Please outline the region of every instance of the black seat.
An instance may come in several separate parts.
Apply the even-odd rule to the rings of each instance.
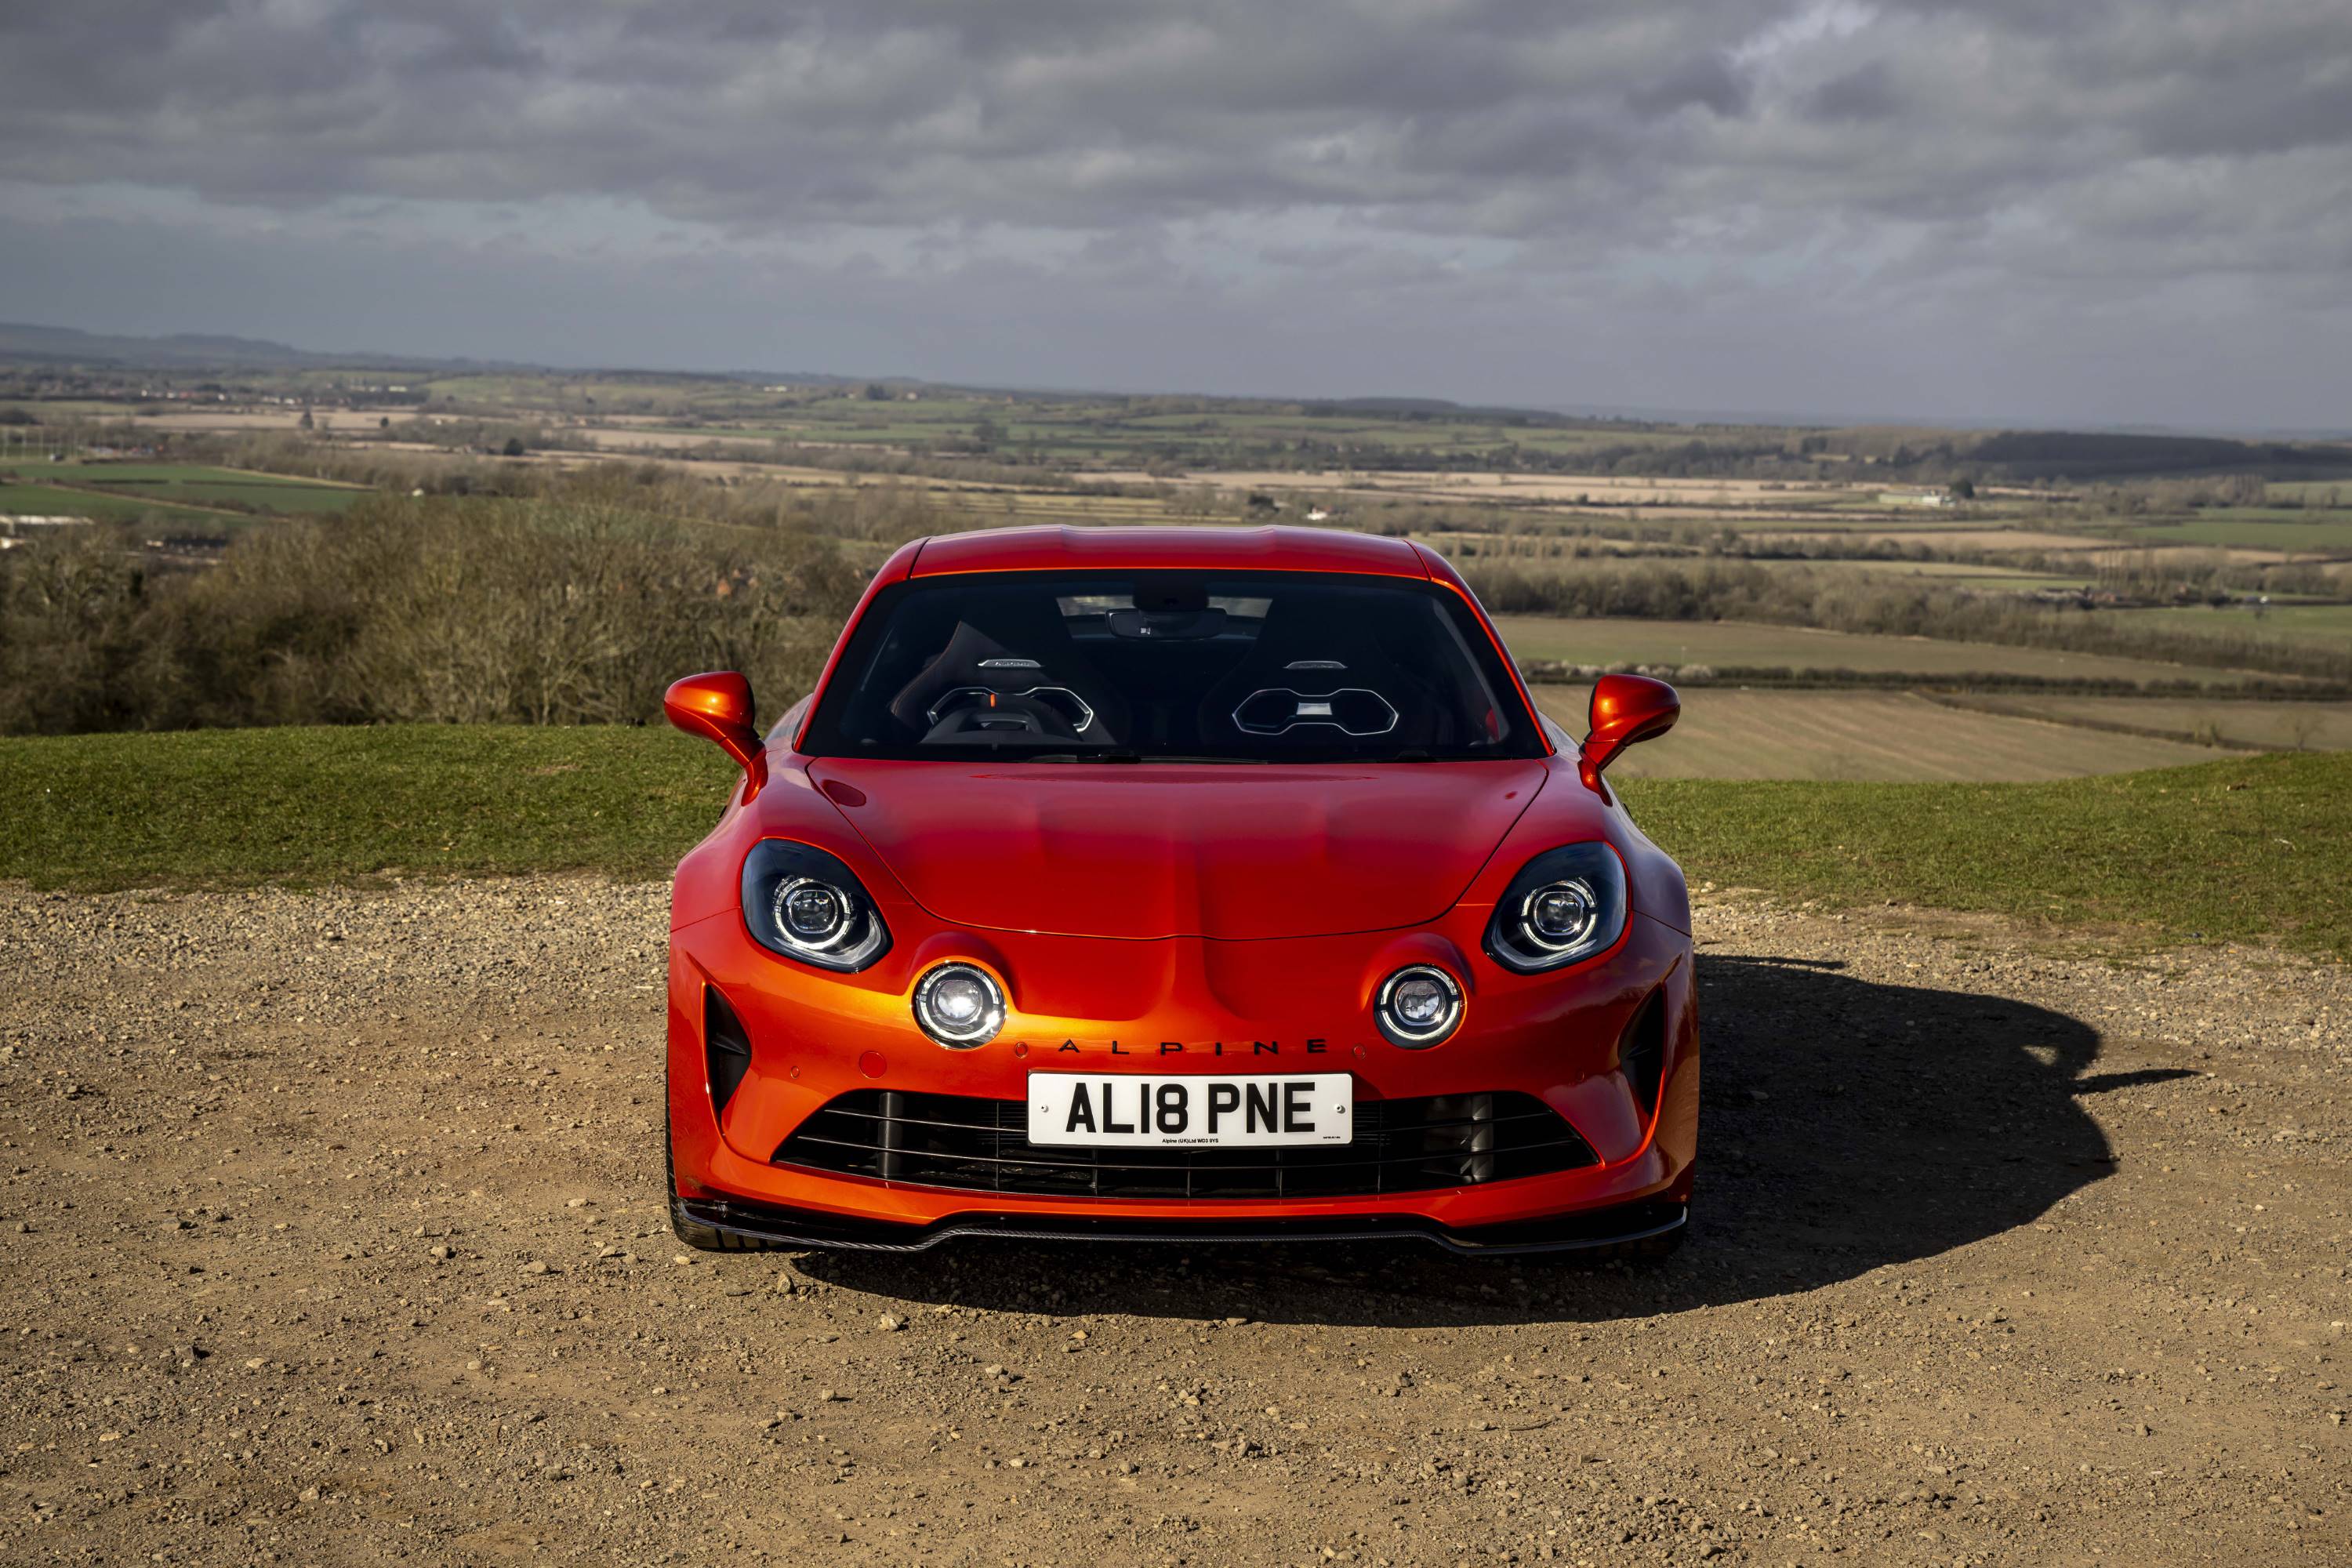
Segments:
[[[1038,606],[1003,602],[986,605],[985,626],[968,619],[959,622],[944,647],[891,700],[891,715],[919,736],[931,731],[941,700],[958,690],[978,688],[1011,696],[1055,687],[1076,694],[1094,717],[1074,716],[1072,731],[1089,742],[1118,743],[1129,733],[1128,705],[1080,654],[1050,598]]]
[[[1208,690],[1196,719],[1204,741],[1222,745],[1242,738],[1252,744],[1313,750],[1355,745],[1374,738],[1399,749],[1444,745],[1454,740],[1429,688],[1387,654],[1339,595],[1302,606],[1296,600],[1273,606],[1249,656]],[[1351,694],[1374,693],[1377,703]],[[1381,728],[1392,711],[1393,724]]]

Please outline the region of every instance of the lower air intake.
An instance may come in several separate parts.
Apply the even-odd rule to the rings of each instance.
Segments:
[[[813,1114],[773,1153],[777,1164],[940,1189],[1077,1197],[1265,1199],[1374,1195],[1455,1187],[1560,1172],[1596,1164],[1594,1153],[1567,1121],[1533,1096],[1506,1091],[1355,1102],[1355,1139],[1348,1144],[1270,1148],[1073,1149],[1030,1144],[1024,1102],[863,1089],[837,1097]]]

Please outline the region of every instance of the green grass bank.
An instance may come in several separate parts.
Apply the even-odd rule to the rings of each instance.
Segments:
[[[715,749],[659,728],[390,726],[209,731],[0,740],[0,878],[71,889],[362,882],[390,878],[593,871],[625,878],[659,876],[712,825],[730,769]],[[2271,938],[2300,950],[2352,957],[2352,753],[2254,754],[2184,768],[2045,783],[2000,784],[1630,780],[1625,793],[1643,827],[1698,879],[1845,904],[1896,899],[1954,910],[1998,911],[2075,926],[2121,925],[2166,940]]]

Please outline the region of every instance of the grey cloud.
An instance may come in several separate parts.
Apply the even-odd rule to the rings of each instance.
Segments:
[[[347,248],[412,227],[452,250],[552,269],[718,253],[750,277],[769,267],[849,267],[1022,294],[1037,277],[1111,303],[1153,289],[1187,302],[1290,300],[1343,289],[1385,321],[1444,310],[1476,326],[1496,302],[1591,315],[1766,307],[1785,290],[1862,317],[2000,302],[2013,315],[2070,321],[2083,297],[2127,279],[2255,312],[2352,312],[2344,212],[2352,175],[2352,37],[2340,0],[1795,0],[1775,11],[1742,0],[803,0],[654,5],[478,0],[21,0],[0,10],[0,188],[110,203],[125,221],[236,227],[242,213]],[[642,214],[582,237],[576,214],[597,206]],[[2269,300],[2227,290],[2267,279]]]
[[[1834,121],[1873,121],[1892,119],[1899,113],[1906,98],[1885,63],[1874,61],[1849,73],[1833,79],[1811,91],[1806,101],[1806,110],[1812,117]]]
[[[352,191],[460,201],[597,195],[641,201],[680,219],[782,228],[809,223],[1008,222],[1089,231],[1183,211],[1267,211],[1306,202],[1381,210],[1408,226],[1444,226],[1465,199],[1491,205],[1504,181],[1533,231],[1589,224],[1592,201],[1678,206],[1734,139],[1743,176],[1760,201],[1786,180],[1815,202],[1823,179],[1850,180],[1877,205],[1942,207],[1957,177],[1990,200],[2095,161],[2271,153],[2352,135],[2351,44],[2333,0],[2242,5],[2226,14],[2128,3],[1816,11],[1860,20],[1841,37],[1805,34],[1745,68],[1736,62],[1770,18],[1727,0],[1662,7],[1634,0],[1568,7],[1503,1],[1110,5],[1030,0],[954,7],[887,0],[805,5],[590,7],[556,0],[495,7],[438,0],[388,10],[351,0],[204,0],[156,6],[17,5],[0,23],[0,174],[41,182],[127,180],[187,186],[216,199],[298,204]],[[1793,132],[1859,117],[1885,128],[1820,149]]]

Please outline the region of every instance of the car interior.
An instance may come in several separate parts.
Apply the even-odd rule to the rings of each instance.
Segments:
[[[907,585],[887,607],[877,603],[843,668],[858,672],[842,697],[826,699],[844,752],[927,755],[975,748],[1262,760],[1321,755],[1513,755],[1525,723],[1496,695],[1501,671],[1484,667],[1455,612],[1421,585],[1269,574],[1240,581],[1142,573],[1115,582],[1045,574],[995,574]]]

